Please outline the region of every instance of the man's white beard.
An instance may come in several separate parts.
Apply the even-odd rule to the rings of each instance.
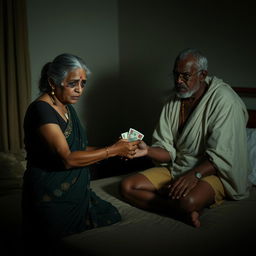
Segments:
[[[187,93],[182,93],[176,92],[177,97],[181,98],[182,99],[190,98],[194,93],[194,89],[193,91],[185,92]]]
[[[187,93],[176,92],[176,96],[182,99],[190,98],[191,96],[199,90],[200,86],[199,84],[198,87],[193,89],[193,90],[186,92]]]

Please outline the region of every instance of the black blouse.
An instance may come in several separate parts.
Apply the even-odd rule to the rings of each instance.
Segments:
[[[51,150],[44,139],[39,132],[39,127],[45,124],[53,123],[59,125],[63,133],[66,128],[67,124],[65,120],[61,116],[51,105],[46,102],[42,101],[33,101],[29,106],[26,113],[24,120],[24,141],[25,147],[27,154],[27,162],[33,166],[43,168],[50,169],[58,167],[63,168],[63,164],[60,158],[56,153]]]

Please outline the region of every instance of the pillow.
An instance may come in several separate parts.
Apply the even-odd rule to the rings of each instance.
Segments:
[[[248,177],[251,183],[255,185],[256,185],[256,128],[247,128],[247,138],[248,154],[251,167],[251,172]]]
[[[18,189],[22,187],[22,178],[25,170],[24,157],[20,156],[21,155],[16,154],[1,152],[0,153],[0,195],[1,195],[7,192],[14,189]]]

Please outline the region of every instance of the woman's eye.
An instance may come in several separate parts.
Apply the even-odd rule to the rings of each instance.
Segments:
[[[76,86],[76,82],[75,81],[71,82],[73,81],[67,83],[68,87],[73,88]]]
[[[74,88],[80,84],[81,88],[84,88],[86,84],[86,80],[81,80],[81,83],[80,80],[75,81],[77,80],[73,81],[67,82],[67,86],[70,88]]]
[[[82,80],[81,85],[82,88],[84,88],[86,84],[86,80]]]

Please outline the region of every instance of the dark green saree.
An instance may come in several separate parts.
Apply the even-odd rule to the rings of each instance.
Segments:
[[[116,208],[108,202],[101,199],[90,189],[90,175],[88,167],[65,169],[59,160],[54,159],[54,156],[49,156],[46,154],[47,159],[43,159],[42,164],[35,161],[29,156],[28,159],[27,169],[24,176],[23,197],[23,207],[24,227],[28,229],[30,233],[36,233],[41,232],[50,237],[57,238],[97,227],[113,224],[121,219],[120,215]],[[68,108],[70,117],[66,128],[64,134],[70,147],[71,151],[85,150],[87,144],[87,140],[85,132],[79,120],[73,107],[70,105]]]

